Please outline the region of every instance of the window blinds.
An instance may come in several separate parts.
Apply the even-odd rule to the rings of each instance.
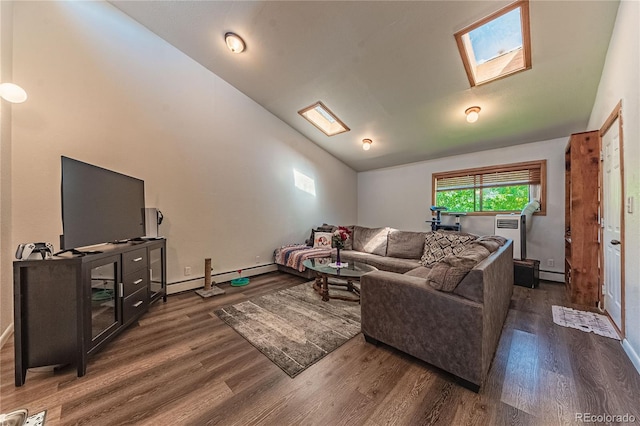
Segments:
[[[438,174],[435,178],[436,184],[436,191],[440,192],[444,191],[498,187],[522,185],[537,185],[541,184],[541,163],[537,162],[529,165],[520,165],[513,167],[504,166],[496,168],[486,168],[445,173]]]

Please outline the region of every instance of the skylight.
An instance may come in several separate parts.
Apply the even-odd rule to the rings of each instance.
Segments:
[[[471,86],[479,85],[531,68],[531,64],[529,24],[529,5],[528,0],[519,0],[455,34],[455,37]]]
[[[328,136],[331,136],[351,130],[334,114],[320,101],[318,102],[297,112]]]

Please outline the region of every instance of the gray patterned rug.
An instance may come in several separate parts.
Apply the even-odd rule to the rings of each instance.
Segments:
[[[361,331],[360,316],[360,307],[358,303],[332,299],[327,302],[322,302],[321,298],[312,288],[313,281],[220,309],[213,312],[218,316],[284,371],[292,378],[349,340]],[[335,288],[331,288],[333,293],[341,292]]]

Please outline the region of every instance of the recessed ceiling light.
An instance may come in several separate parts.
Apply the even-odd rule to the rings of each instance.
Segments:
[[[17,85],[12,83],[2,83],[0,86],[0,97],[12,103],[21,103],[27,100],[27,95],[24,89]]]
[[[465,110],[466,118],[467,122],[472,123],[476,122],[478,120],[481,109],[479,106],[474,106]]]
[[[331,136],[351,130],[347,126],[320,101],[319,101],[297,112],[320,130],[327,136]]]
[[[225,35],[225,41],[227,46],[231,52],[236,53],[240,53],[244,51],[246,46],[244,41],[241,37],[236,34],[232,32],[227,32]]]
[[[371,148],[372,140],[367,138],[362,140],[363,145],[362,146],[363,150],[367,151]]]

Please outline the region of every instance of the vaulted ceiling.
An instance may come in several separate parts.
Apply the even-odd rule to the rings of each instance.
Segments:
[[[228,82],[315,143],[356,170],[363,171],[452,155],[557,138],[585,130],[595,97],[618,7],[618,1],[530,1],[532,69],[474,88],[470,87],[453,34],[510,3],[506,1],[481,1],[284,1],[262,2],[236,1],[110,1],[118,8]],[[328,106],[352,130],[329,138],[301,117],[297,111],[319,100]],[[245,53],[233,54],[226,47],[223,36],[228,30],[241,35],[248,45]],[[464,110],[474,104],[482,107],[480,118],[474,125],[465,121]],[[361,140],[365,138],[373,139],[372,149],[363,152]]]

